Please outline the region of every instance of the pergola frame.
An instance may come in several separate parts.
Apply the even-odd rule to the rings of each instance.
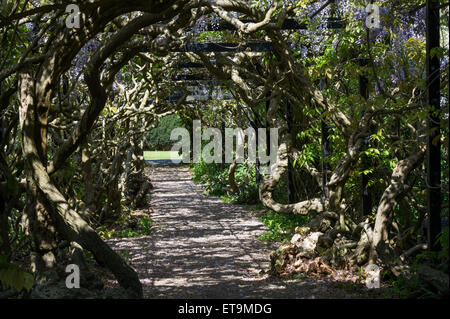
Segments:
[[[427,171],[428,211],[429,215],[428,232],[429,248],[436,251],[440,248],[436,238],[441,230],[441,195],[440,138],[440,118],[432,109],[440,111],[440,62],[436,56],[431,57],[431,52],[434,48],[439,47],[439,0],[427,0],[426,8],[427,12],[426,22],[427,26],[427,94],[428,104],[431,108],[429,115],[429,128],[427,150],[427,159],[428,167]],[[225,43],[213,43],[191,43],[172,51],[175,52],[187,52],[200,53],[223,52],[234,53],[247,51],[256,52],[269,52],[273,50],[273,45],[269,42],[248,42],[243,44]],[[328,167],[327,158],[330,154],[327,123],[322,121],[321,129],[322,159],[322,169],[325,170],[322,175],[322,187],[324,197],[328,197],[328,190],[326,186],[328,179],[327,173]],[[372,202],[370,193],[367,187],[369,177],[362,173],[361,177],[362,189],[362,215],[370,215],[372,208]],[[307,30],[307,25],[294,19],[286,19],[282,25],[281,30]],[[207,24],[203,31],[234,31],[235,27],[226,22],[222,22],[217,25]],[[367,100],[369,96],[368,89],[368,78],[362,74],[359,78],[359,88],[362,98]],[[199,75],[188,74],[172,76],[174,81],[190,81],[209,80]],[[345,23],[338,18],[327,18],[327,29],[339,29],[344,27]],[[291,165],[288,167],[288,185],[289,203],[294,202]],[[182,62],[177,65],[178,68],[204,68],[204,64],[192,62]],[[292,114],[290,102],[287,101],[288,112],[287,116],[289,129],[291,129]],[[260,182],[259,163],[256,163],[257,167],[256,180]],[[335,1],[328,1],[320,10],[322,10]],[[364,66],[365,62],[362,58],[359,63]],[[249,118],[249,123],[256,123]],[[243,22],[252,22],[243,19]]]

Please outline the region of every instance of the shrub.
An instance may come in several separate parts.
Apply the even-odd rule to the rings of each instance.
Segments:
[[[212,163],[208,164],[203,161],[195,164],[192,170],[194,174],[194,182],[202,184],[209,195],[218,196],[222,196],[225,201],[242,204],[255,204],[259,202],[258,187],[255,180],[255,167],[250,163],[239,163],[236,168],[235,173],[235,182],[239,185],[240,191],[238,194],[228,194],[229,189],[228,180],[228,173],[229,165],[228,163],[223,170],[220,164]]]
[[[290,240],[294,232],[296,227],[305,225],[313,216],[311,215],[306,216],[293,214],[280,214],[272,211],[268,211],[260,218],[261,220],[269,230],[258,237],[258,240],[265,241],[283,241]]]
[[[161,119],[157,127],[152,130],[146,134],[146,146],[148,150],[167,150],[177,141],[171,141],[170,137],[172,130],[179,127],[182,127],[181,118],[176,114],[172,114],[161,118]]]

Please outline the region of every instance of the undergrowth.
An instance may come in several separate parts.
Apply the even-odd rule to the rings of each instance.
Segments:
[[[120,218],[111,226],[103,225],[97,228],[98,235],[103,239],[107,239],[115,237],[120,238],[124,238],[142,236],[150,235],[153,222],[149,216],[143,216],[139,218],[133,217],[129,214],[125,214]]]
[[[289,241],[292,236],[294,232],[296,227],[305,225],[313,216],[308,216],[289,214],[281,214],[271,211],[267,211],[260,219],[265,225],[269,230],[258,237],[258,240],[265,241],[274,241],[278,242]]]

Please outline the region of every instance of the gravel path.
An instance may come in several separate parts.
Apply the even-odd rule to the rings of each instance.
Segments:
[[[299,280],[283,281],[269,276],[263,272],[268,267],[270,252],[276,247],[255,239],[267,229],[255,215],[238,205],[228,204],[215,197],[203,195],[201,187],[192,182],[191,175],[186,167],[178,166],[156,166],[149,168],[154,189],[149,196],[151,209],[150,215],[154,223],[152,235],[132,238],[113,239],[108,242],[116,250],[129,250],[129,262],[137,271],[143,285],[145,298],[349,298],[358,297],[327,282],[315,280]]]

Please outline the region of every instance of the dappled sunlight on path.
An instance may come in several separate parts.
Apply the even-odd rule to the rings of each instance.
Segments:
[[[150,217],[154,222],[151,235],[134,238],[113,239],[108,242],[115,250],[128,250],[131,264],[137,271],[144,288],[145,298],[322,298],[351,297],[347,292],[331,289],[323,282],[303,280],[299,281],[281,281],[276,278],[271,278],[263,271],[269,266],[269,254],[275,246],[256,240],[266,229],[256,216],[239,205],[228,204],[215,197],[203,195],[200,186],[193,183],[188,168],[180,166],[157,166],[150,168],[152,181],[155,188],[149,196],[151,209]]]

